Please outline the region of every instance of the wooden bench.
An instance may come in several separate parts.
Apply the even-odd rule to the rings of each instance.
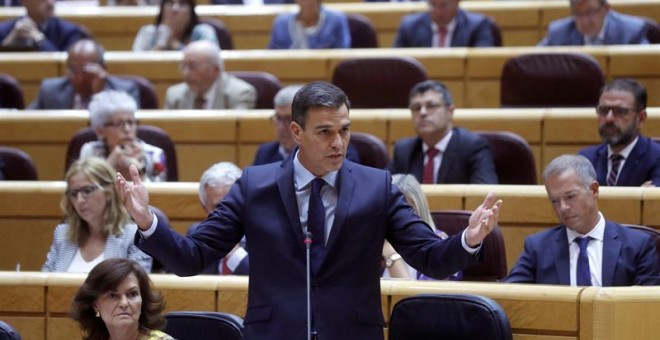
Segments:
[[[509,319],[515,339],[531,340],[556,339],[569,340],[654,339],[660,330],[660,325],[655,321],[660,314],[660,287],[618,287],[614,288],[562,286],[436,281],[381,280],[381,289],[384,317],[387,323],[394,305],[402,298],[418,294],[475,294],[490,297],[503,307]],[[0,272],[0,315],[20,332],[24,339],[70,339],[74,334],[81,335],[77,325],[68,315],[71,299],[85,278],[85,274],[68,274],[60,273],[46,274],[30,272]],[[247,277],[200,276],[185,278],[168,275],[150,275],[155,287],[163,293],[167,306],[166,312],[179,310],[218,311],[244,316],[247,302]]]
[[[236,111],[179,111],[148,110],[138,112],[137,116],[142,123],[161,127],[167,131],[175,142],[179,166],[180,181],[197,181],[202,172],[217,161],[231,161],[242,167],[251,164],[259,144],[275,139],[274,128],[268,118],[273,112],[266,110]],[[473,130],[500,130],[513,132],[521,136],[529,143],[536,160],[536,166],[538,174],[550,160],[562,153],[574,153],[584,146],[599,144],[595,111],[590,108],[576,109],[456,109],[454,116],[454,124]],[[56,111],[12,111],[0,112],[0,145],[16,147],[28,152],[35,159],[40,180],[59,180],[64,177],[65,155],[68,142],[77,130],[86,126],[88,113],[84,111]],[[390,147],[399,139],[414,136],[409,110],[404,109],[356,109],[351,111],[352,129],[356,131],[368,132],[380,138]],[[646,136],[660,136],[660,108],[648,108],[649,118],[642,129]]]
[[[500,75],[505,62],[512,57],[527,53],[556,52],[587,53],[596,58],[608,80],[619,77],[634,77],[644,84],[650,93],[660,92],[660,50],[657,45],[639,46],[580,47],[549,47],[542,49],[535,47],[471,48],[434,49],[430,48],[402,49],[385,48],[369,50],[308,50],[302,51],[280,50],[276,51],[262,50],[238,50],[221,52],[227,71],[263,71],[271,73],[280,79],[283,84],[304,83],[317,80],[331,81],[335,67],[340,61],[352,58],[371,58],[401,56],[415,57],[425,68],[429,77],[446,83],[452,92],[457,107],[478,108],[494,108],[500,106]],[[167,87],[183,81],[179,69],[182,53],[174,51],[144,53],[122,52],[106,52],[105,57],[108,70],[112,75],[132,74],[148,78],[154,85],[160,102],[163,106]],[[27,103],[32,102],[38,94],[41,78],[66,75],[66,53],[33,53],[0,53],[0,73],[7,73],[17,78],[21,85]],[[649,96],[649,106],[660,106],[660,97]]]

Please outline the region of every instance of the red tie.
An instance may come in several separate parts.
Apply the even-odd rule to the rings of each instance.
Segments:
[[[438,47],[445,47],[446,38],[447,34],[447,30],[446,26],[439,26],[438,28],[439,38]]]
[[[440,151],[434,148],[429,148],[426,152],[427,161],[424,167],[423,179],[423,183],[428,184],[434,184],[434,158]]]
[[[232,275],[233,273],[227,264],[227,257],[226,257],[221,260],[222,274],[223,275]]]

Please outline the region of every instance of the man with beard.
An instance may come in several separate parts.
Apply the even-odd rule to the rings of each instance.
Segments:
[[[660,186],[660,144],[641,135],[640,130],[647,118],[646,106],[647,102],[647,93],[645,88],[635,80],[629,79],[617,79],[603,86],[596,111],[598,118],[598,129],[603,143],[597,146],[593,146],[582,149],[578,152],[589,159],[595,167],[599,184],[603,186]]]

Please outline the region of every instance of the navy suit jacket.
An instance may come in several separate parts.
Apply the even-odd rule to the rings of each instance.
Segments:
[[[241,0],[211,0],[211,3],[217,5],[242,5],[245,3]],[[275,4],[287,4],[294,3],[294,1],[292,0],[263,0],[264,5]]]
[[[646,23],[638,17],[622,14],[610,9],[607,16],[607,25],[604,37],[604,45],[633,44],[648,44]],[[542,46],[577,45],[584,45],[584,38],[577,28],[574,17],[569,17],[556,20],[550,23],[547,35],[538,45]]]
[[[88,37],[87,33],[84,31],[77,25],[62,19],[55,17],[51,17],[46,25],[46,29],[41,32],[45,35],[45,38],[37,47],[39,51],[66,51],[70,45],[79,40]],[[17,18],[0,23],[0,41],[4,40],[12,30],[16,22],[21,18]]]
[[[660,144],[650,139],[640,135],[637,143],[629,155],[620,171],[616,186],[640,186],[646,181],[651,180],[655,186],[660,186]],[[603,186],[607,186],[608,164],[607,145],[604,143],[599,145],[584,148],[578,152],[589,159],[593,165],[596,171],[599,184]]]
[[[495,45],[490,21],[484,15],[473,13],[459,9],[456,16],[457,23],[451,42],[451,47],[491,47]],[[431,20],[429,12],[424,12],[407,15],[403,18],[397,32],[393,47],[432,47],[432,39]]]
[[[611,221],[606,221],[604,235],[602,261],[602,286],[660,285],[659,264],[655,241],[651,236],[639,231],[633,230]],[[504,280],[506,282],[570,285],[569,260],[569,252],[566,226],[561,225],[551,229],[535,234],[526,238],[523,252],[515,266]]]
[[[489,143],[482,137],[462,128],[454,128],[452,136],[442,157],[442,161],[436,177],[436,183],[449,184],[497,184],[498,180]],[[418,137],[401,139],[394,144],[394,155],[388,166],[388,170],[393,174],[401,173],[414,175],[421,184],[423,178],[424,156],[422,149],[422,140]]]
[[[136,242],[141,249],[157,258],[170,270],[178,275],[195,275],[231,250],[245,236],[250,248],[250,273],[247,310],[244,320],[246,339],[274,339],[301,340],[306,338],[306,274],[304,237],[296,201],[293,161],[288,159],[283,162],[245,168],[241,177],[232,187],[226,197],[189,237],[185,237],[159,222],[154,233],[146,239],[136,232]],[[345,160],[337,175],[337,189],[338,195],[334,221],[327,241],[326,252],[311,283],[312,310],[316,329],[321,339],[383,339],[384,321],[381,306],[380,278],[383,241],[387,239],[409,264],[428,275],[439,278],[446,277],[479,260],[462,248],[460,233],[445,240],[438,238],[405,201],[404,197],[391,183],[390,172],[364,166]]]
[[[74,99],[75,93],[72,85],[67,77],[45,78],[41,84],[37,98],[29,105],[28,109],[72,109],[74,105]],[[110,76],[107,76],[105,83],[105,90],[114,90],[126,92],[134,98],[140,108],[140,94],[139,89],[133,81]]]
[[[233,273],[235,275],[249,275],[249,254],[241,260],[239,264],[235,269]],[[220,274],[218,269],[222,258],[218,258],[215,262],[207,266],[200,274]],[[200,223],[193,223],[188,229],[186,234],[187,236],[191,234],[196,230]],[[243,248],[247,251],[246,247]]]
[[[280,144],[276,141],[261,144],[258,149],[255,155],[255,158],[252,165],[261,165],[270,163],[274,162],[278,162],[283,160],[283,158],[279,151]],[[356,163],[360,163],[360,158],[357,150],[354,146],[349,143],[347,150],[346,158]]]

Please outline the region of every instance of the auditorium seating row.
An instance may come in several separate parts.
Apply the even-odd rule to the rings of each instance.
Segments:
[[[27,181],[23,182],[0,182],[0,196],[4,198],[0,210],[0,270],[14,270],[19,263],[22,270],[40,270],[52,240],[54,227],[62,220],[63,214],[58,206],[67,183],[60,181]],[[547,197],[544,186],[540,185],[423,185],[431,210],[472,210],[480,204],[488,191],[494,191],[505,201],[499,223],[505,243],[507,267],[511,268],[522,251],[524,238],[531,234],[545,229],[558,223]],[[600,187],[599,206],[605,217],[621,223],[645,225],[660,230],[660,188],[620,187]],[[167,215],[174,229],[184,235],[190,225],[206,217],[198,201],[198,184],[194,182],[149,183],[150,203],[159,208]]]
[[[654,316],[660,315],[660,287],[581,287],[440,281],[381,280],[383,314],[387,323],[394,304],[403,298],[413,295],[425,293],[454,294],[462,293],[483,295],[491,298],[503,307],[510,321],[515,340],[571,340],[656,339],[660,331],[660,325]],[[5,321],[15,326],[24,339],[45,339],[49,340],[70,339],[80,332],[75,323],[67,315],[72,297],[86,276],[79,274],[53,274],[0,272],[0,314]],[[210,276],[182,278],[171,275],[150,275],[156,286],[163,293],[167,306],[166,311],[189,310],[222,311],[244,316],[247,302],[247,277]]]
[[[264,71],[275,75],[284,85],[320,80],[330,81],[336,66],[340,61],[355,58],[372,58],[396,56],[409,56],[418,60],[424,67],[429,78],[442,81],[453,92],[456,107],[487,108],[500,107],[500,78],[504,64],[511,57],[529,53],[582,52],[593,56],[599,63],[606,78],[627,77],[636,78],[646,86],[649,93],[660,92],[660,45],[639,46],[580,47],[550,47],[542,49],[534,47],[486,48],[416,49],[338,50],[273,51],[263,50],[223,51],[222,55],[227,71]],[[122,52],[106,52],[105,59],[109,73],[117,75],[138,75],[148,79],[154,84],[159,102],[163,104],[166,88],[183,80],[178,68],[183,55],[179,52],[158,52],[144,53]],[[21,85],[27,103],[33,101],[37,94],[42,78],[67,75],[66,53],[4,53],[0,54],[0,73],[7,73],[16,78]],[[649,106],[660,106],[660,96],[649,96]]]
[[[233,111],[183,111],[146,110],[136,113],[141,123],[157,126],[167,131],[176,145],[179,181],[197,181],[202,172],[212,164],[219,161],[231,161],[242,167],[251,164],[258,145],[275,139],[274,127],[269,119],[273,112],[267,110]],[[456,109],[454,116],[454,124],[473,130],[495,130],[508,131],[518,134],[528,142],[534,155],[538,175],[551,159],[563,153],[574,153],[584,146],[600,143],[594,108],[576,109]],[[36,163],[40,180],[61,180],[64,175],[66,152],[69,141],[76,131],[88,125],[88,115],[87,111],[0,111],[0,145],[18,148],[28,153]],[[414,135],[409,111],[405,109],[356,109],[351,111],[352,130],[370,133],[384,141],[390,148],[396,140]],[[643,133],[648,136],[660,136],[660,107],[648,108],[649,117],[643,127]]]
[[[552,21],[570,15],[568,1],[462,1],[461,8],[491,16],[501,28],[504,46],[532,46],[537,44],[546,33],[548,24]],[[143,7],[103,7],[78,9],[73,7],[59,9],[56,15],[87,27],[108,50],[130,50],[136,34],[142,25],[152,24],[159,10],[155,5]],[[235,49],[264,49],[268,44],[273,21],[276,15],[283,12],[294,10],[296,5],[273,5],[263,6],[256,9],[252,6],[210,6],[200,5],[196,11],[199,16],[221,19],[231,31]],[[411,13],[424,11],[428,8],[425,1],[394,3],[386,2],[378,3],[360,2],[356,0],[354,3],[327,3],[328,7],[348,13],[355,13],[364,15],[373,23],[378,33],[378,40],[382,48],[391,46],[402,17]],[[660,0],[612,0],[613,9],[629,14],[660,19]],[[0,21],[16,17],[24,12],[19,8],[3,8],[0,12]]]

